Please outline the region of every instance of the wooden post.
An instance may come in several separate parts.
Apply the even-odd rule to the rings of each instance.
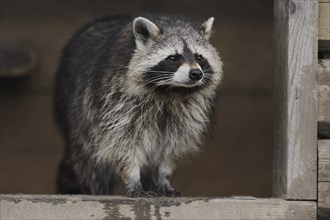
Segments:
[[[319,64],[317,77],[318,85],[318,134],[319,138],[325,138],[330,139],[330,59],[321,59],[320,61],[319,59]],[[330,6],[330,1],[329,4]]]
[[[319,140],[318,143],[318,160],[319,158],[318,164],[319,162],[318,171],[318,219],[322,220],[329,219],[330,213],[330,159],[330,140]]]
[[[275,21],[274,25],[275,55],[275,109],[274,154],[273,195],[287,199],[306,200],[316,200],[317,194],[317,86],[316,82],[317,62],[318,8],[318,0],[274,0],[274,11]]]

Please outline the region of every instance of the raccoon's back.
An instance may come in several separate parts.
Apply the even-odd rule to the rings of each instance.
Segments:
[[[55,78],[55,90],[54,94],[55,114],[55,118],[65,136],[69,134],[70,121],[77,121],[81,110],[83,99],[82,95],[88,87],[95,88],[91,93],[97,96],[98,89],[102,82],[112,77],[112,73],[117,73],[116,68],[128,65],[132,53],[135,48],[135,45],[132,32],[128,30],[133,19],[131,16],[110,16],[95,21],[82,27],[69,41],[63,51]]]

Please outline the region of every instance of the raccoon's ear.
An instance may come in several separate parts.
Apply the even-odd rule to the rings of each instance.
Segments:
[[[210,18],[201,25],[199,29],[199,32],[206,40],[210,40],[209,39],[212,33],[212,26],[214,21],[214,17],[212,17]]]
[[[160,28],[155,25],[154,23],[147,19],[143,17],[138,17],[134,19],[133,24],[133,30],[135,37],[137,45],[138,46],[144,46],[149,39],[154,39],[158,37],[161,33],[161,32]]]

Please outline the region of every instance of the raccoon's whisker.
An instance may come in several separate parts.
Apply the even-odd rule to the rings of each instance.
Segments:
[[[150,77],[150,79],[155,78],[170,78],[171,76],[172,75],[168,75],[162,74],[164,75],[158,75]]]
[[[156,88],[160,86],[159,82],[156,82],[152,87],[147,90],[147,94],[148,93],[155,90]],[[169,79],[171,78],[167,78],[161,81],[165,82],[170,82]],[[144,85],[146,85],[151,83],[153,82],[147,82],[149,83],[144,83]],[[159,79],[158,77],[157,79],[157,80],[154,81],[160,81],[158,79]]]
[[[154,77],[149,80],[143,83],[144,84],[146,85],[152,83],[159,81],[169,80],[168,79],[170,78],[168,77]]]
[[[158,86],[159,85],[155,84],[151,86],[147,91],[147,93],[149,93],[155,90]]]
[[[205,80],[212,81],[212,79],[213,78],[209,77],[204,76],[204,78]]]
[[[153,79],[157,78],[161,79],[166,78],[170,78],[173,76],[171,75],[163,75],[165,74],[161,75],[157,76],[157,75],[155,76],[151,76],[147,79]]]
[[[165,91],[166,94],[170,89],[174,88],[172,87],[174,86],[170,84],[169,86]]]
[[[154,77],[150,77],[146,82],[148,82],[154,80],[159,80],[168,79],[171,77],[169,76],[152,76]],[[143,81],[140,83],[145,83],[145,81]]]
[[[160,86],[158,84],[154,84],[147,92],[149,93],[149,92],[153,91],[158,87]]]
[[[206,74],[210,75],[214,73],[212,72],[204,72],[205,76]]]
[[[152,78],[144,82],[144,84],[148,84],[154,82],[161,81],[162,80],[169,79],[167,77],[165,78],[166,77],[162,78],[156,77],[157,78]]]
[[[175,72],[165,71],[148,71],[146,72],[159,73],[173,73]]]

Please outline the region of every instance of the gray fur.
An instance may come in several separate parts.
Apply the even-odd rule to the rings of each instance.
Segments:
[[[210,45],[208,41],[213,21],[212,17],[200,26],[179,17],[163,16],[146,16],[147,18],[137,18],[120,16],[102,19],[86,26],[73,37],[64,51],[56,78],[55,103],[55,114],[66,143],[65,153],[59,170],[58,183],[58,193],[111,194],[118,176],[124,181],[129,196],[148,196],[153,195],[145,190],[153,190],[159,195],[176,196],[180,194],[171,186],[170,180],[177,161],[181,158],[199,151],[203,134],[207,129],[216,88],[220,82],[222,73],[222,64],[215,48]],[[173,82],[173,76],[161,71],[151,86],[145,77],[153,73],[152,69],[174,52],[183,53],[185,46],[187,53],[202,54],[208,67],[203,69],[204,78],[194,84]],[[182,60],[193,68],[202,66],[193,58]],[[162,86],[167,86],[165,90],[158,90]],[[184,80],[189,79],[186,75],[182,75]]]

